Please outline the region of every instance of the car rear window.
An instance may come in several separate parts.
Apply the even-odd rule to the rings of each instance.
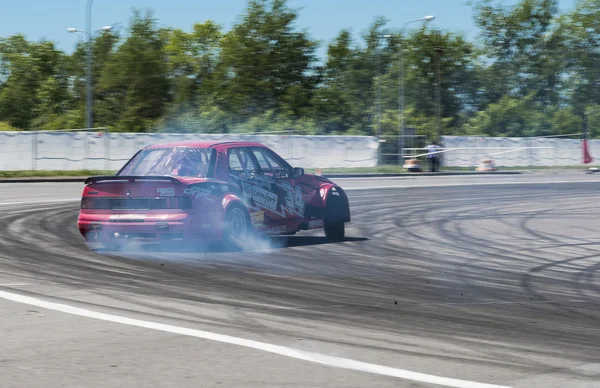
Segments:
[[[172,147],[170,148],[156,148],[143,150],[133,157],[117,175],[156,176],[200,177],[201,178],[208,177],[211,170],[211,166],[215,150],[211,148]]]

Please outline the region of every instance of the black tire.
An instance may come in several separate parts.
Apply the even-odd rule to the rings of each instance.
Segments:
[[[345,237],[345,208],[347,207],[347,203],[345,199],[338,195],[333,195],[331,192],[327,199],[327,205],[324,223],[324,230],[326,238],[330,241],[342,241]]]
[[[247,210],[243,207],[239,205],[232,205],[227,211],[224,218],[223,231],[223,240],[222,242],[234,248],[243,249],[244,245],[253,234],[253,228],[250,217]]]
[[[327,239],[331,241],[342,241],[345,237],[345,223],[342,221],[331,221],[325,220],[324,229],[325,234]]]

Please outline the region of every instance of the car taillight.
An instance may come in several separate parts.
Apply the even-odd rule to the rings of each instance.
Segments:
[[[149,204],[151,209],[188,209],[192,208],[191,198],[187,197],[163,197],[159,198],[149,199]]]
[[[171,197],[167,198],[167,208],[170,209],[188,209],[192,208],[192,202],[190,197]]]
[[[83,197],[81,201],[81,209],[109,209],[109,200],[105,198],[97,198]]]
[[[192,209],[192,201],[190,197],[170,197],[148,198],[97,198],[83,197],[81,200],[81,209],[89,209],[120,210],[147,210],[170,209]]]
[[[81,200],[81,209],[93,209],[94,207],[94,198],[89,198],[83,197]]]

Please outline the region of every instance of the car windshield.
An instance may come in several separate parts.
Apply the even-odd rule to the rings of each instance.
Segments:
[[[167,176],[192,177],[206,177],[212,154],[215,150],[211,148],[172,147],[168,148],[160,148],[143,150],[131,159],[129,163],[120,171],[118,175],[125,175],[148,176],[152,175]]]

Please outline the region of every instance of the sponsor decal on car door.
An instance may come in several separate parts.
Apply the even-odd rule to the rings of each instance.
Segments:
[[[260,147],[253,147],[252,150],[259,164],[262,178],[273,182],[278,196],[280,200],[279,206],[273,211],[277,216],[280,221],[292,220],[304,217],[305,204],[301,187],[294,185],[293,178],[293,169],[272,151],[268,149]]]
[[[258,173],[258,166],[250,151],[244,147],[230,149],[228,153],[230,174],[231,180],[239,185],[241,191],[239,195],[246,203],[252,218],[254,213],[259,215],[256,219],[256,225],[271,225],[277,218],[277,213],[280,202],[278,194],[275,185],[275,181],[263,176]]]

